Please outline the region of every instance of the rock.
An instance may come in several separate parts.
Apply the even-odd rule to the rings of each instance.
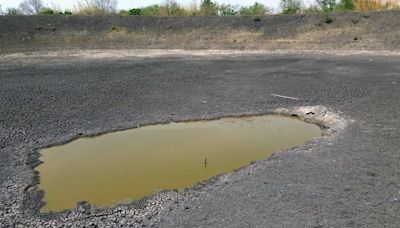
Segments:
[[[80,201],[79,203],[78,201],[76,208],[78,212],[85,214],[90,214],[91,205],[86,201]]]

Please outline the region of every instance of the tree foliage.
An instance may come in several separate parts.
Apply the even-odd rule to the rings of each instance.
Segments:
[[[282,9],[282,13],[285,14],[293,14],[301,12],[303,5],[303,4],[302,0],[281,0],[281,2],[280,4]]]
[[[9,16],[13,16],[22,15],[23,13],[17,8],[7,8],[5,11],[5,15]]]
[[[151,5],[144,7],[117,11],[117,0],[78,0],[72,12],[68,10],[64,12],[53,2],[48,6],[44,6],[42,0],[22,0],[18,8],[7,8],[3,14],[8,15],[32,15],[43,14],[50,15],[54,14],[71,15],[72,13],[80,15],[107,15],[119,13],[122,16],[136,15],[151,16],[245,16],[262,16],[272,11],[261,3],[257,2],[250,6],[246,7],[240,7],[239,5],[223,4],[218,4],[212,0],[191,0],[189,4],[184,6],[180,5],[176,0],[165,0],[160,4]],[[311,13],[319,13],[324,12],[327,16],[330,12],[341,11],[365,11],[384,10],[388,9],[392,10],[399,9],[400,0],[310,0],[313,2],[308,2],[305,7],[302,0],[280,0],[280,5],[282,10],[282,14]],[[2,14],[0,8],[0,15]]]
[[[395,9],[399,9],[399,6],[400,2],[396,0],[354,0],[354,4],[356,9],[362,11],[371,11],[378,10]]]
[[[82,0],[76,3],[78,4],[75,7],[75,11],[77,14],[86,15],[99,15],[112,14],[116,13],[117,7],[117,0]]]
[[[237,10],[233,5],[229,4],[222,4],[218,6],[219,15],[224,16],[233,16],[238,15],[238,11]]]
[[[49,8],[42,8],[39,12],[38,14],[43,15],[51,15],[55,14],[55,11],[53,9]],[[62,14],[62,12],[59,13]]]
[[[336,0],[316,0],[317,5],[325,12],[330,12],[335,10],[336,6]]]
[[[142,8],[141,9],[141,15],[146,16],[159,16],[160,12],[160,6],[158,5],[152,5]]]
[[[260,3],[256,2],[255,1],[254,5],[247,7],[241,7],[240,11],[239,12],[241,16],[263,16],[270,11],[266,6]]]
[[[132,8],[134,9],[131,9],[128,11],[128,15],[141,15],[142,11],[140,8]]]
[[[217,4],[213,2],[210,0],[202,0],[200,6],[200,15],[205,16],[214,16],[218,15],[218,9]]]
[[[161,5],[161,9],[163,16],[183,16],[186,14],[184,9],[174,0],[165,0],[163,4]]]
[[[354,8],[356,8],[354,3],[353,0],[340,0],[336,7],[337,11],[352,11],[356,9]]]
[[[117,4],[118,4],[117,0],[94,0],[93,2],[94,6],[99,8],[101,12],[105,14],[108,13],[115,13],[117,9]]]
[[[35,15],[39,13],[42,8],[44,8],[43,2],[40,0],[24,0],[24,1],[20,3],[18,9],[19,7],[20,12],[21,12],[24,14],[31,15]]]

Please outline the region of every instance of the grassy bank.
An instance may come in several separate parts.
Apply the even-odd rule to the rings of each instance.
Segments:
[[[129,17],[113,16],[0,16],[0,52],[12,52],[46,50],[85,49],[109,48],[116,49],[229,49],[240,50],[274,50],[278,49],[303,50],[317,49],[322,50],[400,50],[400,11],[386,11],[382,12],[362,13],[339,13],[327,15],[317,14],[293,15],[289,16],[279,15],[260,17],[151,17],[135,16]]]

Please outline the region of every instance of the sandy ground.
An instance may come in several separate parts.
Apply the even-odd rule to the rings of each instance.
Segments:
[[[84,226],[137,227],[153,226],[159,227],[400,227],[400,221],[400,137],[400,99],[400,55],[395,52],[341,52],[301,51],[254,52],[130,50],[125,52],[94,50],[2,55],[0,59],[0,192],[0,227],[16,226],[25,227],[80,227]],[[38,148],[66,142],[74,138],[134,127],[138,125],[172,121],[258,114],[265,113],[295,114],[306,121],[318,123],[324,130],[324,136],[298,148],[277,153],[269,159],[256,162],[233,173],[222,175],[183,192],[165,191],[140,201],[111,208],[92,209],[86,204],[79,204],[76,209],[54,214],[38,214],[43,193],[36,190],[37,176],[31,168],[38,164]]]

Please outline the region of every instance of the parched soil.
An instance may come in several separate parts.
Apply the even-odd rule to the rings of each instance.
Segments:
[[[149,51],[94,50],[90,51],[53,52],[48,54],[22,54],[0,55],[0,227],[237,227],[399,227],[400,221],[400,120],[400,54],[392,52],[345,52],[243,52]],[[254,115],[267,113],[294,114],[307,121],[318,123],[324,130],[324,137],[318,138],[301,147],[277,153],[269,159],[256,162],[232,173],[225,174],[181,192],[165,191],[139,201],[110,208],[94,209],[86,203],[79,203],[75,209],[59,213],[39,214],[43,192],[37,190],[38,176],[32,169],[38,164],[38,149],[68,141],[75,138],[134,127],[138,125],[196,119],[209,119],[226,116]],[[281,96],[293,97],[298,99],[287,99]]]
[[[248,17],[153,17],[0,16],[0,227],[230,227],[400,227],[400,51],[400,11],[332,14],[333,23],[326,23],[326,16],[317,14],[286,16]],[[40,162],[38,152],[40,148],[67,142],[76,138],[135,127],[139,125],[187,120],[210,119],[227,116],[256,115],[268,113],[292,115],[321,126],[325,136],[311,141],[304,146],[277,153],[269,159],[256,162],[235,172],[219,176],[181,192],[164,191],[139,201],[108,208],[94,208],[83,201],[74,209],[58,213],[39,213],[44,192],[37,189],[38,176],[34,169]]]
[[[327,16],[316,14],[286,16],[278,15],[262,17],[139,17],[135,16],[127,17],[112,16],[100,17],[64,16],[6,16],[0,17],[0,52],[5,53],[24,51],[37,51],[75,49],[184,49],[192,50],[209,49],[252,50],[382,50],[390,51],[400,50],[400,11],[383,11],[370,13],[341,13],[331,14],[332,23],[327,23]]]

